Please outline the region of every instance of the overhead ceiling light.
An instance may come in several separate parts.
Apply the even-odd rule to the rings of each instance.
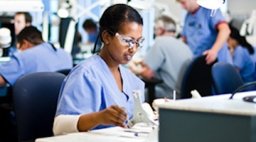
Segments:
[[[67,18],[69,15],[69,13],[67,9],[62,9],[62,8],[58,10],[57,13],[59,17],[63,18]]]

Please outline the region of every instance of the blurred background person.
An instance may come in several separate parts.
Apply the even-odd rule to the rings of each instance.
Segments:
[[[252,59],[250,55],[252,55],[254,52],[254,48],[246,41],[245,37],[240,35],[239,31],[231,24],[230,25],[231,33],[229,38],[228,39],[228,45],[231,57],[232,57],[233,65],[236,67],[240,74],[244,82],[248,82],[255,81],[255,64]]]
[[[15,83],[18,78],[24,75],[36,72],[58,71],[59,70],[72,68],[72,59],[70,55],[60,48],[56,48],[51,44],[43,41],[41,32],[36,28],[32,26],[24,28],[17,36],[17,48],[20,52],[16,52],[10,57],[10,61],[0,64],[0,87],[8,85],[12,87]],[[12,97],[9,91],[5,97],[0,97],[0,123],[1,129],[0,139],[8,139],[5,141],[14,141],[10,138],[15,139],[16,125],[12,109]],[[1,89],[5,88],[0,88]]]
[[[214,15],[211,17],[211,10],[205,8],[198,5],[196,0],[177,0],[187,12],[185,19],[182,35],[184,40],[188,45],[191,49],[195,56],[199,56],[203,54],[206,55],[206,60],[207,64],[213,63],[217,59],[224,62],[231,62],[231,58],[229,54],[226,42],[230,34],[230,30],[226,21],[219,9],[216,10]]]
[[[193,56],[192,52],[188,46],[180,40],[175,38],[176,32],[176,25],[175,21],[171,18],[167,16],[161,16],[156,20],[155,27],[155,33],[156,37],[155,42],[152,48],[147,52],[145,57],[142,62],[134,64],[139,64],[142,68],[138,70],[136,69],[137,67],[131,63],[130,66],[131,70],[144,78],[148,79],[157,78],[163,80],[163,83],[157,84],[156,89],[156,97],[160,98],[163,97],[171,97],[174,89],[179,93],[180,91],[180,82],[184,72],[187,66],[190,62]]]
[[[30,13],[26,12],[19,12],[15,13],[14,19],[15,35],[18,35],[22,30],[23,29],[26,27],[31,25],[32,23],[32,15],[31,17]]]
[[[16,42],[16,37],[25,27],[33,25],[32,24],[32,15],[31,17],[30,13],[26,12],[16,12],[14,16],[14,29],[15,35],[16,36],[12,37],[12,46],[7,50],[5,55],[3,56],[12,56],[17,49],[15,44]]]
[[[82,24],[83,28],[88,35],[88,44],[94,44],[96,41],[97,37],[99,33],[98,27],[96,23],[96,22],[91,19],[86,19],[83,24],[83,26]]]
[[[22,52],[17,52],[11,57],[10,61],[6,62],[7,63],[0,64],[0,86],[3,86],[8,83],[12,86],[20,76],[30,73],[42,71],[55,71],[63,69],[67,69],[72,68],[72,59],[70,55],[60,48],[56,48],[51,44],[43,41],[41,32],[35,27],[31,26],[24,28],[17,36],[17,49]]]
[[[86,43],[86,45],[92,45],[89,47],[85,47],[90,49],[90,52],[98,52],[100,48],[101,44],[101,41],[99,37],[98,38],[99,34],[99,29],[97,23],[92,19],[86,19],[83,23],[82,28],[83,26],[84,31],[87,33],[88,39]]]

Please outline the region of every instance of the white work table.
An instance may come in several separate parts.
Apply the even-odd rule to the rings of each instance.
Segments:
[[[159,107],[164,108],[170,108],[179,110],[196,111],[206,112],[217,113],[233,114],[244,115],[256,115],[256,103],[251,103],[242,101],[243,97],[252,95],[256,95],[256,91],[251,91],[253,92],[247,92],[237,93],[231,101],[229,98],[231,94],[222,95],[218,95],[209,97],[206,97],[194,99],[186,99],[178,101],[173,101],[169,102],[159,105]]]
[[[160,125],[159,138],[159,142],[171,142],[169,141],[178,142],[256,142],[256,104],[254,103],[245,102],[241,99],[245,96],[256,95],[256,91],[251,92],[237,93],[231,101],[229,98],[231,94],[214,96],[212,97],[207,97],[196,99],[189,99],[178,101],[172,101],[159,105],[160,109],[159,110],[160,116],[159,121]]]
[[[158,136],[158,128],[154,128],[154,130],[151,126],[147,126],[144,124],[139,124],[130,129],[118,127],[114,127],[103,129],[86,132],[74,133],[63,135],[51,137],[43,138],[36,139],[36,142],[157,142]]]

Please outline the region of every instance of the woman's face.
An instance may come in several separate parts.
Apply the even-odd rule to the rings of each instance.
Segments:
[[[117,33],[113,36],[109,37],[107,42],[105,42],[105,46],[107,47],[108,56],[109,55],[111,59],[112,60],[118,64],[125,64],[129,62],[132,58],[133,56],[140,47],[143,41],[142,32],[142,25],[139,24],[135,22],[126,22],[119,27],[121,27]]]

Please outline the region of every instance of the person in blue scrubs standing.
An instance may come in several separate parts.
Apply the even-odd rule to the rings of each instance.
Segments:
[[[197,4],[196,0],[177,0],[181,4],[184,9],[188,11],[188,12],[185,18],[185,21],[182,35],[184,40],[188,45],[191,49],[195,56],[199,56],[203,54],[206,55],[206,61],[208,64],[213,63],[218,57],[218,61],[228,62],[229,63],[231,62],[231,58],[229,54],[228,53],[227,43],[226,42],[229,36],[230,32],[230,30],[227,23],[224,18],[219,9],[217,9],[215,14],[211,16],[211,10],[202,7]]]
[[[127,64],[132,58],[135,53],[141,46],[143,40],[142,33],[143,22],[142,18],[138,12],[130,6],[123,4],[117,4],[109,7],[105,10],[99,22],[100,28],[100,36],[103,46],[99,53],[92,56],[76,66],[67,77],[64,82],[61,90],[54,122],[53,131],[55,135],[74,132],[85,131],[113,126],[118,126],[125,127],[127,120],[131,119],[134,111],[134,106],[133,91],[139,91],[144,95],[144,83],[128,69],[122,66],[122,64]]]

